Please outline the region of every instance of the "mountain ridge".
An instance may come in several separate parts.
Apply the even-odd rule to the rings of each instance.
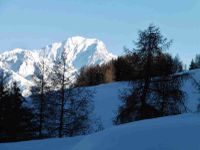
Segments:
[[[0,68],[7,72],[11,75],[9,82],[16,81],[19,85],[21,89],[24,96],[31,94],[28,89],[34,84],[31,77],[36,73],[37,69],[41,70],[40,63],[43,59],[47,62],[48,68],[54,65],[57,60],[61,59],[62,54],[64,54],[66,63],[68,68],[68,75],[73,76],[72,79],[75,79],[74,74],[78,72],[80,68],[84,66],[88,66],[98,64],[102,64],[116,58],[116,56],[108,52],[103,42],[97,39],[86,38],[80,36],[76,36],[69,38],[65,41],[61,42],[55,42],[40,49],[36,49],[32,50],[18,48],[0,53]],[[48,74],[52,71],[50,68]]]

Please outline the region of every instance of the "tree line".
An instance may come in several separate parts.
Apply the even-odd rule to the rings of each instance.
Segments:
[[[192,58],[189,68],[191,70],[200,68],[200,56],[198,53],[193,60]]]
[[[20,89],[15,81],[8,83],[10,75],[1,69],[0,78],[0,142],[5,142],[27,140],[54,137],[72,136],[79,135],[87,134],[101,130],[103,128],[100,119],[96,117],[93,111],[94,109],[93,97],[95,93],[87,88],[77,87],[75,88],[67,76],[67,67],[65,61],[64,52],[61,59],[55,62],[56,65],[52,66],[52,71],[49,75],[47,65],[48,62],[43,58],[39,63],[41,69],[36,70],[35,75],[32,77],[34,81],[34,86],[31,87],[31,96],[25,99],[21,94]]]
[[[105,83],[107,83],[119,81],[125,81],[136,80],[144,78],[144,76],[141,72],[141,67],[139,63],[140,61],[141,63],[143,58],[142,58],[139,53],[135,52],[128,51],[124,56],[119,56],[117,59],[113,60],[101,65],[86,66],[81,68],[77,77],[76,81],[75,86],[79,87],[80,86],[91,86],[100,84]],[[171,69],[171,74],[183,71],[183,64],[180,60],[178,56],[173,57],[168,53],[163,53],[152,58],[152,76],[156,77],[162,75],[163,72],[168,69]]]

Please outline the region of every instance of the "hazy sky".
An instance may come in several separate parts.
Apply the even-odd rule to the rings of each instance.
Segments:
[[[137,31],[140,29],[145,29],[151,22],[160,27],[161,31],[167,38],[172,39],[174,42],[169,51],[176,55],[177,53],[186,64],[194,57],[196,53],[200,53],[200,0],[120,0],[0,0],[0,51],[9,50],[18,47],[27,49],[40,48],[53,42],[66,40],[69,37],[78,35],[91,38],[97,38],[103,41],[106,45],[109,51],[115,54],[119,55],[123,53],[123,46],[131,47],[133,46],[132,41],[137,39]]]

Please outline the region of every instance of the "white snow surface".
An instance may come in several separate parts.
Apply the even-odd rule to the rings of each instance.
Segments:
[[[97,39],[91,39],[78,36],[70,38],[63,42],[54,43],[43,48],[35,50],[28,50],[17,48],[16,49],[0,53],[0,68],[4,69],[7,72],[11,74],[10,80],[17,81],[21,89],[24,96],[29,96],[29,89],[33,84],[32,76],[37,73],[37,71],[41,69],[40,64],[42,59],[44,59],[46,63],[48,69],[48,73],[51,73],[51,67],[55,62],[57,60],[61,59],[61,54],[64,53],[66,63],[68,67],[68,76],[70,76],[73,80],[76,73],[81,67],[86,66],[97,64],[101,64],[107,62],[112,59],[116,58],[116,56],[108,52],[103,42]]]
[[[52,139],[40,140],[23,142],[13,143],[6,143],[0,144],[0,149],[3,150],[134,150],[132,149],[141,150],[200,150],[199,134],[200,128],[200,113],[194,113],[192,114],[185,114],[174,116],[165,117],[140,121],[135,122],[113,127],[97,133],[85,136],[73,137],[74,138]]]

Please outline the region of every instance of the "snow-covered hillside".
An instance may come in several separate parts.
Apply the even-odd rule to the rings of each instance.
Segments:
[[[96,91],[96,94],[94,99],[95,105],[95,113],[102,119],[103,125],[106,128],[112,126],[112,121],[115,116],[119,106],[121,105],[121,102],[119,96],[120,92],[128,87],[128,83],[126,82],[114,82],[116,83],[104,84],[100,85],[91,87],[89,88]],[[188,107],[188,112],[196,112],[197,110],[197,105],[200,104],[200,93],[194,85],[193,83],[193,79],[195,79],[200,82],[200,69],[195,69],[197,70],[188,71],[189,77],[188,79],[184,80],[182,89],[185,93],[185,102],[187,109]]]
[[[134,150],[132,149],[141,150],[199,150],[200,148],[199,136],[200,126],[200,113],[195,113],[193,114],[188,114],[166,117],[159,118],[140,121],[135,122],[114,127],[105,130],[91,135],[70,138],[56,139],[52,139],[32,141],[25,142],[11,143],[0,144],[0,149],[3,150]]]
[[[97,133],[85,136],[80,136],[71,138],[55,139],[51,139],[31,141],[14,143],[8,143],[0,144],[0,150],[42,150],[46,149],[51,150],[115,150],[130,150],[134,149],[141,150],[200,150],[199,134],[200,128],[200,114],[195,112],[196,111],[200,96],[200,94],[197,90],[193,85],[193,79],[190,78],[184,81],[183,90],[187,93],[186,100],[186,105],[192,113],[191,112],[175,116],[171,116],[145,120],[126,124],[118,126],[113,126],[112,121],[116,114],[118,108],[121,103],[118,95],[120,90],[124,90],[128,86],[128,82],[119,82],[89,87],[88,88],[96,91],[94,99],[95,107],[95,111],[96,115],[100,117],[104,127],[106,129]],[[188,72],[190,76],[200,81],[200,69],[196,70],[190,71]]]
[[[89,39],[77,36],[76,37],[72,37],[67,40],[63,42],[54,43],[45,47],[41,49],[35,50],[29,50],[19,49],[19,48],[9,51],[0,54],[0,67],[11,74],[11,80],[17,81],[21,88],[25,97],[28,93],[28,90],[32,84],[32,76],[41,68],[40,65],[42,59],[45,59],[46,63],[49,73],[51,72],[51,67],[55,61],[61,58],[62,53],[64,53],[66,63],[68,67],[68,76],[74,76],[77,71],[82,67],[86,65],[101,64],[106,62],[117,57],[112,54],[108,52],[103,42],[99,40],[95,39]]]

